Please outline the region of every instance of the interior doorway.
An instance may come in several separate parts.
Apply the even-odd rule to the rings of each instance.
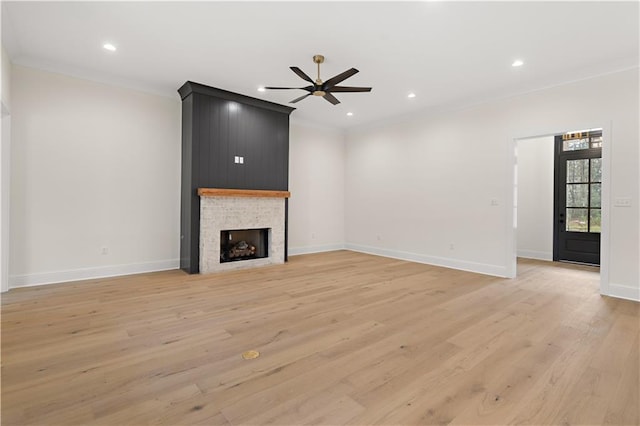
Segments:
[[[513,173],[513,208],[511,212],[513,216],[508,231],[512,237],[512,243],[508,249],[510,259],[509,276],[513,277],[517,276],[517,257],[552,261],[555,257],[554,229],[560,222],[556,214],[559,209],[556,200],[555,180],[557,171],[555,167],[556,136],[581,132],[574,130],[563,131],[541,132],[537,135],[514,138],[511,147],[514,160]],[[610,144],[605,143],[610,139],[610,127],[584,127],[582,132],[592,132],[593,141],[589,140],[590,148],[600,148],[599,161],[595,160],[598,156],[594,155],[588,162],[588,175],[584,182],[569,182],[569,184],[580,184],[581,188],[571,187],[570,192],[585,192],[590,204],[586,206],[572,205],[568,208],[585,209],[588,217],[586,223],[575,222],[571,225],[596,230],[599,226],[598,241],[600,282],[600,294],[608,294],[609,234],[608,222],[609,214],[609,168]],[[528,248],[522,241],[533,236],[535,240],[528,239]],[[595,264],[596,262],[583,260],[577,262]],[[527,222],[535,224],[534,228],[528,227]],[[592,161],[594,161],[594,171],[590,170]],[[582,218],[585,212],[579,210],[579,214]],[[600,168],[599,172],[595,171],[596,165]],[[565,204],[565,225],[567,212]],[[537,247],[530,241],[537,241]],[[567,190],[565,181],[565,198]],[[576,125],[573,129],[581,129]]]

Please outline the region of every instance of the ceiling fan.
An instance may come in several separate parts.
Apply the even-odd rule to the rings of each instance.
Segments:
[[[370,87],[360,87],[338,86],[337,84],[359,72],[356,68],[352,68],[323,82],[320,76],[320,65],[325,59],[323,55],[313,55],[313,61],[317,64],[318,74],[318,78],[314,81],[299,68],[294,66],[290,67],[291,70],[304,80],[313,84],[309,86],[296,88],[288,87],[265,87],[265,89],[278,90],[283,90],[298,89],[307,91],[308,93],[289,102],[295,103],[300,101],[311,95],[317,96],[321,96],[326,100],[334,105],[341,103],[332,93],[361,92],[369,92],[373,89]]]

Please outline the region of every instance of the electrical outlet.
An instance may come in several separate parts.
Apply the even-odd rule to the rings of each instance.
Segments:
[[[449,246],[449,250],[454,250],[455,248],[453,243],[452,242]]]
[[[102,255],[106,255],[110,252],[109,251],[108,247],[105,246],[101,248],[101,253]]]

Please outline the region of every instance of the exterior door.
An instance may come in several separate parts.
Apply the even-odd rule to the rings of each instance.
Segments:
[[[601,198],[602,162],[601,158],[602,130],[597,131],[581,132],[555,136],[555,173],[554,256],[554,261],[566,261],[600,265]]]

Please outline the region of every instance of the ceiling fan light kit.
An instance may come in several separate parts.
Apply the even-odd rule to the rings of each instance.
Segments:
[[[349,93],[364,92],[369,92],[373,89],[370,87],[358,87],[338,86],[339,83],[359,72],[356,68],[352,68],[325,81],[320,78],[320,66],[325,60],[324,55],[314,55],[313,58],[314,63],[317,64],[317,78],[315,81],[299,68],[294,66],[290,67],[291,70],[304,80],[313,84],[310,86],[296,88],[290,87],[265,87],[265,89],[276,90],[293,90],[297,89],[307,91],[308,93],[293,100],[289,103],[296,103],[311,95],[322,97],[333,105],[341,103],[331,92]]]

